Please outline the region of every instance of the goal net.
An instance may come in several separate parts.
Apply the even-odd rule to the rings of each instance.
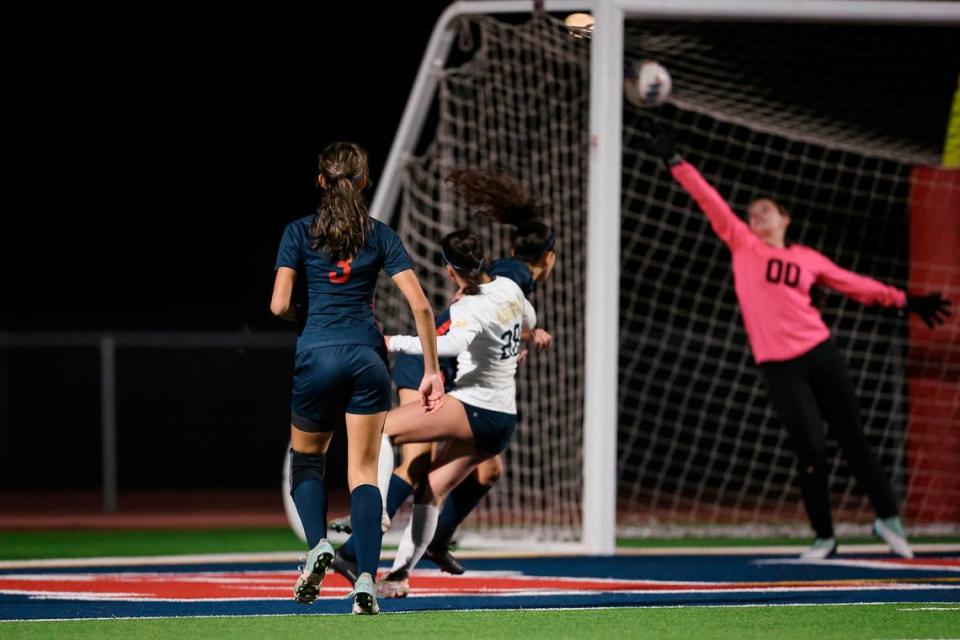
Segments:
[[[944,223],[960,189],[956,173],[917,171],[918,165],[938,165],[956,76],[957,29],[927,27],[648,21],[626,21],[625,61],[655,58],[671,72],[675,88],[668,105],[644,110],[623,101],[621,256],[620,290],[617,467],[617,525],[622,533],[690,534],[729,526],[744,533],[759,532],[762,525],[807,534],[795,477],[794,458],[757,375],[734,297],[729,255],[689,197],[635,144],[642,122],[655,120],[674,128],[679,149],[739,211],[761,193],[775,198],[794,214],[789,238],[825,253],[839,265],[911,291],[940,290],[955,301],[960,297],[956,235],[929,233],[919,247],[911,245],[920,229]],[[465,226],[481,234],[494,257],[509,256],[510,229],[481,220],[455,200],[443,178],[454,168],[468,166],[509,171],[539,196],[557,235],[558,265],[550,281],[539,285],[533,300],[543,327],[555,336],[551,350],[532,354],[519,368],[519,430],[504,456],[506,475],[466,525],[475,531],[542,541],[577,541],[581,536],[583,496],[584,352],[592,346],[584,325],[591,42],[571,36],[558,18],[543,13],[524,18],[458,17],[455,44],[442,70],[420,147],[402,159],[400,208],[395,222],[436,309],[448,305],[452,292],[438,254],[440,237]],[[931,335],[887,310],[870,308],[826,291],[822,313],[849,365],[859,398],[864,428],[914,522],[949,527],[959,523],[960,486],[952,476],[960,473],[960,337],[956,317]],[[867,523],[871,512],[834,447],[828,453],[835,519],[840,523]],[[376,308],[387,332],[412,332],[403,300],[384,282]]]
[[[657,59],[673,73],[675,99],[652,116],[676,129],[679,149],[739,212],[760,195],[771,196],[793,214],[788,239],[814,247],[839,265],[909,291],[941,291],[955,301],[960,293],[960,245],[948,229],[911,253],[910,235],[957,217],[960,181],[956,172],[939,177],[938,201],[929,211],[917,201],[930,178],[914,169],[918,165],[939,165],[951,100],[957,81],[957,29],[806,24],[627,23],[626,57]],[[648,156],[638,152],[635,140],[651,110],[624,107],[619,493],[622,526],[744,525],[757,532],[759,522],[804,532],[806,520],[796,486],[795,459],[752,360],[733,289],[729,253],[687,195]],[[824,290],[822,314],[844,356],[859,397],[862,425],[914,524],[959,524],[960,485],[952,477],[938,477],[930,484],[952,491],[933,497],[914,491],[907,502],[911,484],[930,482],[930,475],[954,476],[960,470],[960,347],[955,319],[931,334],[919,331],[911,343],[907,324],[895,311],[876,309]],[[857,489],[834,440],[829,438],[827,455],[835,521],[868,524],[873,515],[868,501]],[[910,392],[911,382],[930,380],[944,392],[932,396]],[[944,351],[933,355],[923,346],[933,339]],[[927,410],[938,425],[923,430]]]

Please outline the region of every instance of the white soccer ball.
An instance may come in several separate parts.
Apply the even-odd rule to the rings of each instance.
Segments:
[[[652,59],[633,64],[632,72],[628,74],[624,81],[624,88],[627,99],[634,105],[642,107],[650,107],[664,103],[670,95],[672,87],[672,81],[670,73],[661,65]]]
[[[593,32],[595,23],[592,15],[588,13],[574,13],[567,16],[564,21],[566,27],[570,34],[577,38],[589,39]]]

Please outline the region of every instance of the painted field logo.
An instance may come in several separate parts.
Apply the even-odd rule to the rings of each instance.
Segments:
[[[295,575],[289,571],[225,571],[220,572],[127,572],[105,573],[47,573],[0,575],[0,595],[25,596],[31,599],[117,601],[176,601],[291,600]],[[952,581],[877,579],[759,582],[690,582],[530,576],[508,571],[472,571],[464,576],[451,576],[435,571],[415,571],[412,576],[410,597],[451,596],[533,596],[616,593],[653,594],[682,593],[726,593],[767,591],[906,590],[922,588],[956,589],[960,586]],[[350,591],[349,582],[334,573],[324,580],[321,598],[336,599],[345,597]]]

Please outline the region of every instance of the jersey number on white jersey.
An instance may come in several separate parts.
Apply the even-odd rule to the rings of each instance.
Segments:
[[[512,331],[503,332],[501,338],[505,341],[501,348],[501,361],[518,355],[520,348],[520,341],[521,329],[520,324],[515,324]]]

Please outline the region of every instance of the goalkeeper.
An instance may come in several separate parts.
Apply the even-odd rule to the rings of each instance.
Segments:
[[[931,329],[950,315],[950,302],[939,293],[913,297],[896,288],[843,269],[813,249],[787,241],[786,232],[791,220],[789,213],[771,198],[758,198],[749,204],[745,223],[699,172],[676,152],[670,133],[660,130],[641,137],[640,148],[662,160],[674,178],[702,209],[716,234],[731,250],[735,289],[750,345],[776,412],[787,429],[791,445],[798,457],[798,477],[804,504],[817,539],[801,558],[822,559],[835,555],[838,544],[834,532],[829,499],[823,420],[830,424],[831,434],[838,440],[853,475],[877,512],[873,530],[899,557],[913,557],[900,518],[892,486],[875,457],[861,427],[854,389],[839,351],[817,309],[811,304],[810,289],[815,284],[827,286],[866,305],[881,305],[917,314]]]

